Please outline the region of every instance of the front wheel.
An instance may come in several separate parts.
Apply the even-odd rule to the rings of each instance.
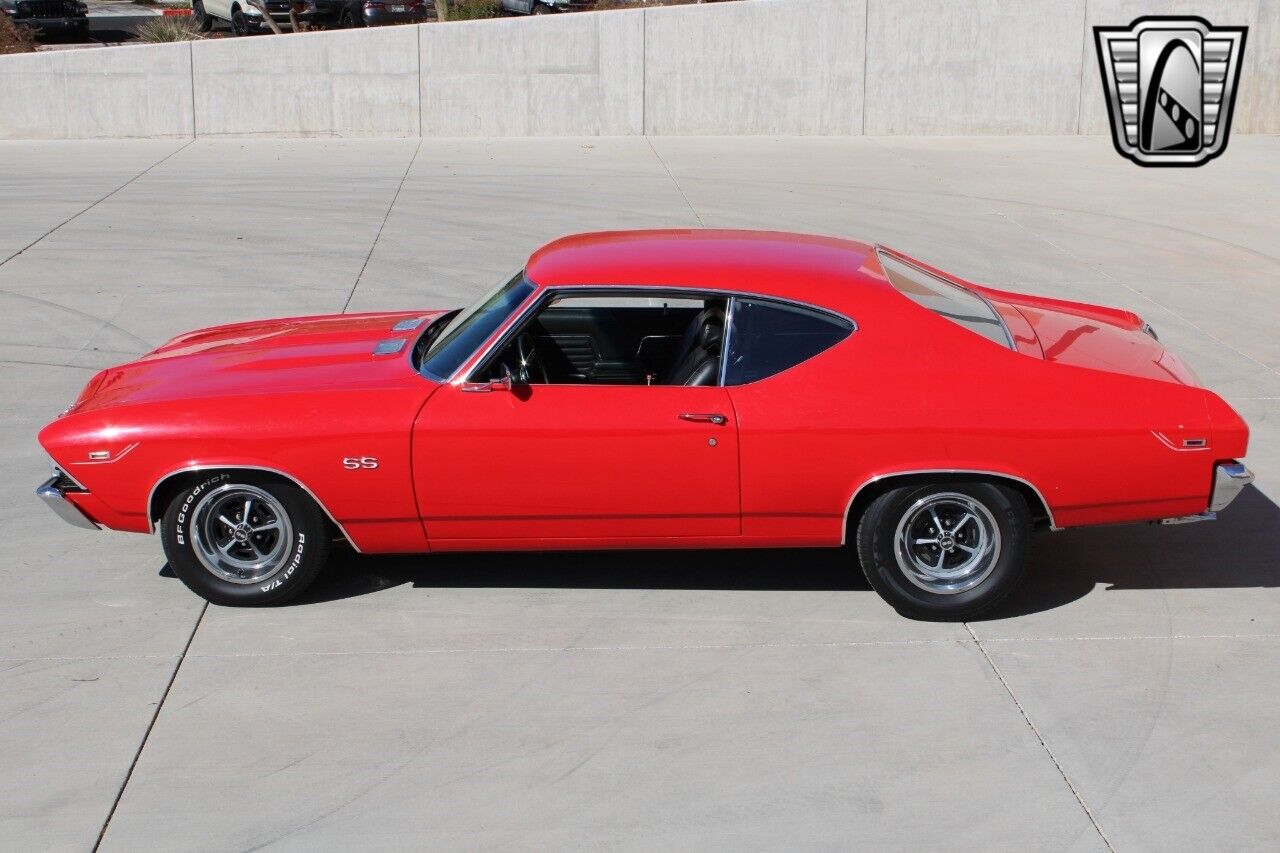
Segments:
[[[239,7],[232,9],[231,18],[231,27],[233,34],[238,37],[248,36],[251,32],[251,28],[246,13]]]
[[[193,0],[192,5],[192,18],[199,32],[206,33],[210,32],[213,28],[214,22],[213,18],[206,13],[202,0]]]
[[[858,557],[869,583],[884,599],[905,615],[937,619],[967,618],[994,607],[1010,593],[1024,572],[1031,528],[1030,512],[1022,495],[999,485],[970,483],[918,485],[894,489],[876,498],[859,521],[856,538]]]
[[[324,516],[313,500],[294,484],[280,481],[251,479],[243,475],[225,472],[209,475],[183,489],[170,503],[162,520],[161,535],[165,553],[174,572],[195,593],[216,604],[237,606],[281,603],[301,593],[320,572],[328,556],[329,534]]]

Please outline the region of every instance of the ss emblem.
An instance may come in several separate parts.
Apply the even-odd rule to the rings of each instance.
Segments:
[[[343,467],[348,470],[369,469],[376,469],[380,463],[376,457],[361,456],[363,457],[344,457],[342,460]]]

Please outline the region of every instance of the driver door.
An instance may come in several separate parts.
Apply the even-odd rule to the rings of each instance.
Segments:
[[[635,544],[737,536],[740,531],[737,425],[726,389],[719,387],[536,384],[468,390],[466,384],[442,386],[425,404],[412,433],[415,487],[425,531],[433,549],[456,547],[570,547],[594,544]]]

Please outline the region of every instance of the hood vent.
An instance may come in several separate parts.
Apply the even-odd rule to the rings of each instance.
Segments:
[[[397,332],[410,331],[417,328],[423,321],[422,317],[402,320],[393,325],[391,330]]]
[[[374,348],[373,355],[390,355],[395,354],[401,351],[405,343],[405,339],[401,338],[389,338],[378,342]]]

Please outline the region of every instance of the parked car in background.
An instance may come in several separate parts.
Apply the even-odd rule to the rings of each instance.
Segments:
[[[423,0],[345,0],[341,9],[338,25],[343,28],[421,23],[434,16],[434,3],[430,6]]]
[[[0,0],[0,12],[8,16],[15,25],[28,28],[38,33],[47,35],[62,34],[78,35],[88,31],[87,4],[74,0]]]
[[[639,548],[849,547],[848,565],[902,613],[960,619],[1003,600],[1025,572],[1032,530],[1139,521],[1187,522],[1213,519],[1253,478],[1244,464],[1248,427],[1129,311],[1000,291],[960,280],[884,247],[832,238],[749,231],[676,230],[593,234],[560,239],[535,252],[525,267],[468,308],[260,320],[189,332],[125,365],[104,369],[39,437],[55,468],[37,495],[75,526],[145,532],[158,529],[172,570],[195,592],[220,604],[276,604],[301,592],[319,573],[335,537],[366,553]]]
[[[320,28],[354,28],[358,27],[421,23],[433,18],[434,7],[423,0],[307,0],[297,15],[300,22]],[[270,30],[260,11],[245,0],[193,0],[193,14],[201,29],[207,33],[219,20],[229,23],[234,34],[243,35]],[[289,0],[268,0],[267,7],[273,20],[284,29],[290,28]]]
[[[268,30],[259,10],[240,0],[192,0],[193,19],[201,30],[206,32],[214,28],[218,21],[229,24],[234,34],[241,35]],[[267,7],[276,22],[285,25],[289,25],[289,4],[286,0],[267,3]]]
[[[594,8],[594,0],[501,0],[501,7],[503,11],[512,14],[543,14],[567,11],[585,11]]]

